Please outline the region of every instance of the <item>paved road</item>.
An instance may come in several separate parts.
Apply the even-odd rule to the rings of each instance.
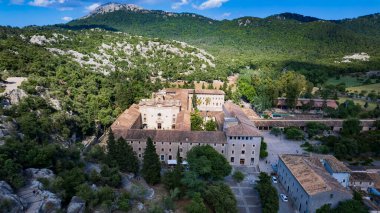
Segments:
[[[292,204],[292,202],[288,196],[288,200],[290,201],[286,202],[282,201],[280,197],[278,197],[279,201],[279,213],[290,213],[297,212],[293,209]],[[275,184],[273,183],[271,184],[277,189],[278,195],[282,193],[286,195],[288,195],[285,190],[280,183]]]
[[[227,177],[226,180],[226,184],[228,184],[235,195],[237,201],[237,205],[239,212],[240,213],[261,213],[261,206],[259,198],[257,191],[253,189],[253,184],[250,184],[251,180],[247,179],[240,183],[235,183],[237,182],[233,181],[231,177]]]

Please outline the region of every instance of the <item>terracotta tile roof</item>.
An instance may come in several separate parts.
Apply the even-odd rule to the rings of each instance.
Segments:
[[[183,110],[179,112],[177,116],[176,124],[175,128],[176,130],[180,130],[191,131],[191,125],[190,116],[190,112],[186,110]]]
[[[350,177],[350,181],[353,182],[371,182],[375,180],[366,172],[352,172]]]
[[[238,124],[227,128],[226,132],[227,136],[251,136],[260,137],[262,136],[260,132],[256,127],[253,122],[249,119],[242,109],[237,105],[232,103],[233,102],[226,102],[223,107],[224,109],[225,117],[233,117],[237,119],[238,120]]]
[[[311,99],[299,98],[297,101],[296,106],[301,107],[302,105],[309,104],[311,100],[314,102],[314,107],[318,108],[322,108],[325,100],[321,99]],[[334,108],[335,110],[338,106],[335,100],[327,99],[326,102],[327,107]],[[277,101],[277,106],[287,106],[286,99],[287,98],[278,98]]]
[[[374,186],[375,188],[380,189],[380,174],[376,173],[368,173],[368,174],[372,179],[375,183]]]
[[[317,155],[322,159],[323,159],[328,163],[332,170],[336,173],[340,173],[351,172],[351,170],[342,162],[335,158],[334,156],[330,155]]]
[[[286,154],[278,156],[280,159],[286,166],[291,172],[295,178],[309,195],[314,195],[319,193],[333,190],[337,190],[349,193],[341,184],[328,173],[321,162],[320,158],[315,156],[309,156],[297,155]]]
[[[132,128],[135,124],[137,122],[141,119],[141,115],[139,111],[139,106],[135,104],[133,104],[130,108],[126,109],[115,121],[111,126],[112,129],[118,129],[116,128],[124,129],[128,129]]]
[[[163,89],[168,93],[174,93],[174,94],[182,90],[183,91],[187,91],[191,94],[195,92],[197,94],[208,94],[221,95],[225,95],[224,91],[220,90],[212,89],[195,89],[197,90],[192,89],[188,89],[172,88],[165,88],[167,89]]]
[[[253,122],[256,126],[263,126],[280,127],[301,126],[305,126],[309,122],[318,122],[323,123],[328,126],[341,127],[343,126],[343,121],[345,120],[339,119],[320,119],[300,120],[294,120],[272,119],[274,120],[268,119],[254,119]],[[366,127],[372,127],[375,121],[376,120],[360,120],[361,124],[361,126]]]
[[[113,132],[116,138],[122,137],[128,140],[141,141],[146,141],[149,136],[153,141],[158,142],[172,142],[195,143],[208,143],[212,144],[216,143],[221,144],[226,144],[226,137],[222,131],[214,131],[210,132],[204,131],[191,131],[169,130],[149,130],[135,129],[125,130],[117,129]]]

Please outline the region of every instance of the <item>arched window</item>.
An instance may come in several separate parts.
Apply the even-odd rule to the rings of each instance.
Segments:
[[[158,116],[161,117],[161,113],[158,113]]]

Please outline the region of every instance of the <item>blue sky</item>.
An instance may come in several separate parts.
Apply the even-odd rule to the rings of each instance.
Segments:
[[[335,19],[350,18],[380,12],[380,0],[125,0],[121,1],[109,0],[0,0],[0,25],[20,26],[33,25],[43,25],[61,23],[84,16],[97,6],[106,3],[110,1],[115,2],[136,4],[147,9],[157,9],[175,12],[192,12],[216,19],[231,19],[243,16],[248,16],[263,17],[284,12],[293,12],[325,19]]]

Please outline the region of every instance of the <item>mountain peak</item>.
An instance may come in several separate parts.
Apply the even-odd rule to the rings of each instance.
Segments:
[[[321,19],[309,16],[300,15],[300,14],[285,12],[287,13],[283,13],[275,15],[268,17],[269,18],[273,18],[281,20],[295,20],[301,22],[309,22],[320,21]]]
[[[124,4],[112,2],[109,2],[98,7],[89,14],[82,18],[86,18],[90,16],[99,14],[103,14],[120,10],[134,11],[134,12],[143,10],[144,9],[134,4]]]

